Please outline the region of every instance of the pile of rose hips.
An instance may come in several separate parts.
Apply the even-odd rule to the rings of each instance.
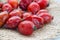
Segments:
[[[18,29],[19,33],[23,34],[24,35],[31,35],[33,32],[34,31],[43,27],[45,23],[46,24],[49,23],[53,20],[53,16],[52,16],[47,12],[49,11],[45,9],[49,4],[48,0],[20,0],[20,3],[18,3],[18,0],[7,0],[7,2],[5,3],[0,2],[0,27],[2,27],[10,29]]]

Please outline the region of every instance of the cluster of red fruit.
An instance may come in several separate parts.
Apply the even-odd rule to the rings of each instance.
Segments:
[[[53,19],[53,15],[52,17],[48,12],[48,10],[44,9],[49,5],[48,0],[21,0],[19,4],[17,0],[8,0],[7,3],[4,3],[0,2],[0,27],[2,27],[10,29],[17,29],[18,27],[18,31],[22,34],[27,35],[31,35],[35,29],[36,30],[41,28],[45,25],[44,24],[50,23]]]

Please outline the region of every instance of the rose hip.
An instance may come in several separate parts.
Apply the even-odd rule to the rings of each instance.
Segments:
[[[39,15],[38,16],[43,18],[44,20],[45,25],[46,24],[51,22],[53,20],[53,16],[52,16],[48,13],[42,13]]]
[[[4,26],[6,28],[13,29],[17,28],[18,24],[21,22],[21,18],[17,16],[12,16],[14,17],[9,18]]]
[[[28,17],[33,15],[29,12],[25,12],[23,15],[23,19],[27,18]]]
[[[4,3],[0,2],[0,8],[2,8],[3,4]]]
[[[40,10],[39,10],[36,15],[38,15],[42,13],[48,13],[48,10],[44,9]]]
[[[37,29],[42,28],[44,25],[44,21],[42,17],[39,17],[35,15],[28,17],[24,20],[28,20],[31,21],[35,24]]]
[[[18,6],[18,0],[8,0],[8,2],[13,8],[17,8]]]
[[[11,12],[9,14],[10,17],[15,16],[17,16],[22,17],[23,11],[19,9],[16,9]]]
[[[11,12],[13,10],[12,6],[8,3],[7,3],[2,6],[2,10],[5,11]]]
[[[33,13],[31,14],[36,14],[38,10],[39,11],[40,10],[40,6],[37,4],[39,3],[33,2],[28,6],[28,11],[31,12]]]
[[[5,12],[1,12],[0,15],[0,27],[2,27],[8,18],[9,16],[8,17],[8,12],[4,11]]]
[[[32,34],[34,30],[34,26],[36,26],[32,23],[34,22],[28,21],[24,21],[20,23],[18,27],[18,30],[21,34],[26,35],[31,35]]]
[[[33,1],[31,0],[21,0],[19,4],[19,7],[23,9],[21,10],[27,10],[27,6]]]
[[[41,9],[44,9],[49,5],[48,0],[35,0],[33,1],[39,4]]]

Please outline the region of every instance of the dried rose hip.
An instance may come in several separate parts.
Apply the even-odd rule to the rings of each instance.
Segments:
[[[24,21],[20,23],[18,27],[18,31],[22,34],[25,35],[31,35],[33,33],[35,25],[34,26],[33,22],[29,21]]]
[[[42,13],[39,15],[38,16],[43,18],[44,20],[45,25],[46,24],[51,22],[53,20],[53,16],[52,16],[48,13]]]
[[[2,8],[3,4],[4,3],[0,2],[0,8]]]
[[[17,16],[22,17],[23,11],[19,9],[16,9],[11,12],[9,14],[10,17],[15,16]]]
[[[39,10],[36,15],[38,15],[42,13],[48,13],[48,10],[44,9],[40,10]]]
[[[44,21],[42,17],[39,17],[35,15],[28,17],[24,20],[28,20],[31,21],[35,24],[37,29],[42,28],[44,25]]]
[[[13,10],[12,6],[8,3],[7,3],[2,6],[2,10],[5,11],[11,12]]]
[[[23,15],[23,19],[27,18],[28,17],[33,15],[29,12],[25,12]]]
[[[33,1],[39,4],[41,9],[44,9],[49,5],[48,0],[35,0]]]
[[[20,8],[22,8],[22,10],[27,10],[27,6],[33,1],[31,0],[21,0],[19,4]]]
[[[6,28],[13,29],[17,28],[18,24],[21,22],[21,18],[18,16],[14,16],[10,18],[9,18],[4,26]]]
[[[31,14],[36,14],[38,10],[39,11],[40,10],[40,6],[35,2],[32,2],[28,7],[28,11],[31,12],[33,13]]]
[[[2,27],[8,18],[9,16],[8,17],[8,12],[4,11],[5,12],[1,12],[0,15],[0,27]]]
[[[17,8],[18,6],[18,0],[8,0],[8,2],[13,8]]]

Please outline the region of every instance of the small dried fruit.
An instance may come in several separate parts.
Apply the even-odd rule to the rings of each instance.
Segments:
[[[5,12],[1,12],[0,15],[0,27],[2,27],[8,18],[9,16],[8,17],[8,12],[4,11]]]
[[[18,24],[21,22],[21,18],[17,16],[12,16],[14,17],[9,18],[4,26],[6,28],[13,29],[17,28]]]
[[[39,3],[33,2],[28,6],[28,11],[31,12],[33,13],[31,14],[35,14],[40,10],[40,6],[37,4]]]
[[[11,12],[13,10],[12,6],[8,3],[7,3],[2,6],[2,10],[5,11]]]
[[[18,30],[21,34],[26,35],[31,35],[33,33],[34,29],[33,29],[35,25],[34,26],[33,22],[29,21],[24,21],[20,23],[18,27]]]

